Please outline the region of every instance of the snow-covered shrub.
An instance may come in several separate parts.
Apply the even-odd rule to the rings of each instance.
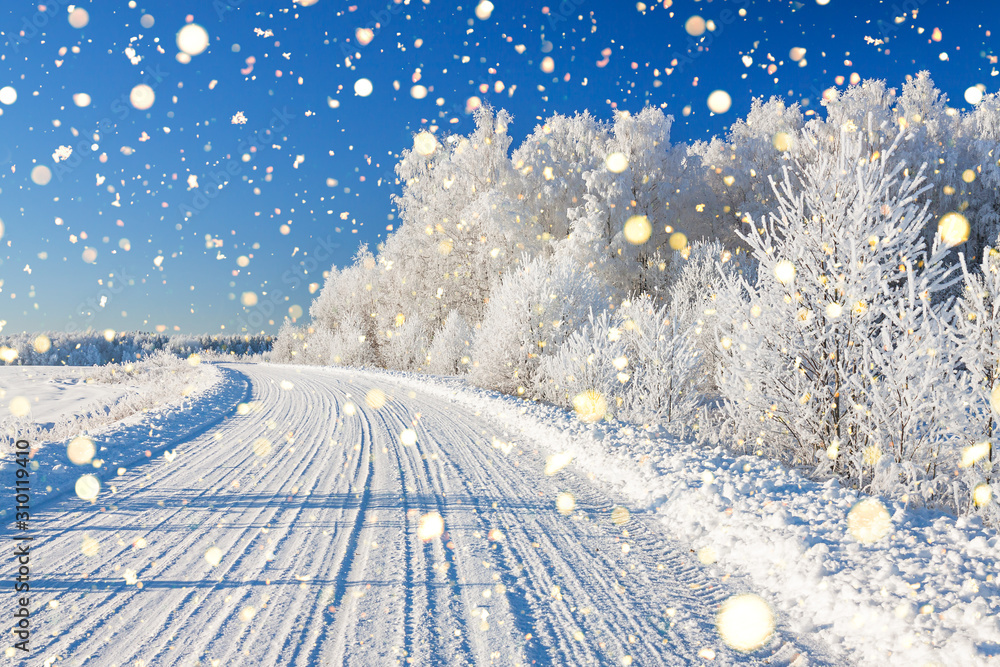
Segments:
[[[580,265],[566,252],[546,257],[537,257],[514,271],[507,273],[494,288],[473,342],[472,351],[473,367],[470,371],[470,380],[478,385],[506,392],[525,391],[530,385],[541,356],[554,350],[577,328],[585,322],[590,311],[602,309],[608,302],[608,290],[586,267]]]
[[[573,407],[574,398],[586,392],[594,392],[595,396],[603,397],[614,415],[617,411],[615,398],[620,396],[623,388],[616,376],[619,371],[614,366],[615,360],[624,357],[626,350],[624,342],[619,334],[612,335],[612,329],[619,332],[617,319],[610,310],[603,310],[598,313],[589,312],[587,322],[571,334],[553,354],[547,355],[541,360],[532,386],[533,394],[543,399],[565,407]]]
[[[428,337],[421,320],[418,316],[411,316],[386,332],[386,339],[381,347],[385,368],[396,370],[422,370],[426,362],[428,346]]]
[[[966,488],[965,499],[973,509],[985,514],[991,523],[1000,524],[1000,473],[994,440],[1000,430],[998,419],[1000,412],[1000,251],[986,246],[978,272],[970,272],[962,258],[964,288],[957,302],[956,328],[961,358],[969,377],[971,388],[966,413],[969,417],[963,452],[958,464],[962,471],[960,477]]]
[[[303,334],[301,329],[292,324],[287,318],[283,323],[275,340],[267,360],[276,363],[304,363],[301,357]]]
[[[753,279],[755,266],[741,249],[733,253],[717,241],[699,241],[676,253],[671,264],[671,278],[667,301],[671,312],[679,327],[684,329],[698,353],[701,367],[699,390],[707,396],[717,395],[714,378],[720,355],[715,335],[715,324],[718,314],[716,303],[718,290],[724,276],[742,275],[749,280]]]
[[[553,354],[542,358],[535,381],[535,391],[544,398],[565,406],[572,406],[577,396],[589,391],[603,397],[609,411],[622,419],[645,424],[664,423],[682,425],[691,418],[700,401],[697,388],[700,378],[699,353],[689,336],[690,331],[683,329],[668,308],[655,306],[650,296],[646,295],[613,310],[590,316],[586,324],[568,338]]]
[[[929,212],[915,202],[922,193],[920,174],[904,174],[889,148],[880,155],[866,154],[859,136],[845,128],[838,138],[837,159],[825,155],[813,164],[799,166],[801,189],[793,187],[790,175],[776,191],[778,207],[768,220],[753,224],[742,236],[759,265],[756,280],[730,275],[723,280],[718,299],[717,341],[723,356],[716,376],[728,418],[739,446],[794,463],[819,463],[871,492],[894,492],[935,475],[934,459],[955,441],[950,424],[954,408],[956,356],[944,330],[948,322],[948,303],[939,303],[934,296],[950,285],[949,270],[942,265],[944,251],[927,252],[923,235]]]
[[[427,354],[426,370],[431,373],[448,375],[460,372],[467,368],[470,343],[473,337],[473,331],[457,310],[452,310],[445,320],[444,324],[434,336]]]

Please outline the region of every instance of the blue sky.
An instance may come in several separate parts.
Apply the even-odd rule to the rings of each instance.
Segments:
[[[615,108],[635,111],[650,103],[675,116],[672,141],[706,140],[746,113],[753,97],[779,95],[822,113],[817,96],[841,77],[881,78],[898,88],[906,75],[926,69],[956,107],[969,108],[962,95],[973,84],[997,91],[993,15],[983,2],[907,2],[714,0],[637,3],[584,0],[545,3],[496,1],[488,18],[477,17],[477,3],[319,0],[307,7],[288,1],[224,0],[68,3],[7,0],[0,11],[0,221],[0,316],[3,332],[102,329],[203,333],[275,331],[285,316],[306,313],[324,269],[349,262],[360,243],[377,244],[397,224],[391,202],[395,160],[419,129],[465,133],[472,129],[469,97],[510,110],[515,147],[544,116],[585,110],[609,120]],[[187,25],[202,26],[210,41],[203,52],[178,59],[177,33]],[[731,110],[714,116],[705,105],[708,95],[719,88],[732,97]],[[688,34],[692,15],[713,23],[697,38]],[[806,48],[803,67],[789,57],[793,47]],[[359,79],[371,81],[370,95],[356,94]],[[67,160],[53,160],[62,146],[71,149]],[[426,97],[414,98],[413,85],[426,87]]]

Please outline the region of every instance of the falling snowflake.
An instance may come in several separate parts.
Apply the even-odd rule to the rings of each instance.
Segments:
[[[233,124],[246,124],[247,119],[242,111],[239,111],[232,117],[231,122]]]
[[[68,160],[71,155],[73,150],[71,146],[64,146],[60,145],[54,152],[52,156],[54,161],[55,162],[59,162],[64,160]]]

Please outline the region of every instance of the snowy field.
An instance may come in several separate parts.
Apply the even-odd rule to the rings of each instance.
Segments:
[[[677,442],[661,432],[583,423],[560,409],[469,388],[460,381],[396,373],[260,364],[217,365],[216,383],[175,408],[155,411],[100,430],[100,492],[93,503],[55,492],[32,516],[34,566],[32,664],[102,665],[663,664],[893,664],[988,665],[999,658],[997,535],[971,522],[887,504],[888,522],[848,520],[857,497],[834,483],[816,484],[765,460]],[[776,629],[746,653],[726,645],[763,621],[749,616],[723,638],[716,621],[721,604],[747,592],[761,597],[772,611]],[[63,442],[41,449],[39,473],[70,480],[83,470],[67,462]]]
[[[33,421],[41,423],[53,423],[72,416],[84,414],[112,402],[126,393],[126,386],[92,383],[85,382],[91,368],[78,367],[9,366],[0,366],[0,420],[11,417],[10,403],[16,396],[26,399],[30,408],[30,416]]]

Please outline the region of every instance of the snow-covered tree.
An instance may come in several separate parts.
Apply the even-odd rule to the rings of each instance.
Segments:
[[[272,363],[303,363],[301,358],[296,358],[302,351],[301,343],[304,338],[299,327],[295,326],[290,320],[286,318],[279,331],[268,357]]]
[[[418,314],[408,318],[400,318],[395,326],[385,332],[386,339],[381,345],[381,351],[385,368],[396,370],[413,371],[423,370],[428,352],[428,333]]]
[[[541,356],[554,350],[577,328],[585,322],[590,312],[607,307],[609,291],[594,275],[565,252],[558,252],[552,256],[540,256],[507,273],[493,289],[482,321],[476,332],[472,347],[473,366],[469,374],[470,380],[477,384],[506,392],[524,392],[529,388]]]
[[[700,378],[699,353],[689,336],[690,331],[683,328],[668,307],[657,307],[648,294],[613,310],[593,315],[552,354],[542,358],[535,380],[535,391],[543,397],[565,406],[577,406],[582,399],[590,410],[595,402],[603,402],[610,415],[634,422],[649,424],[663,423],[682,427],[688,424],[702,398],[698,390]]]
[[[952,440],[949,426],[955,359],[943,329],[948,312],[935,296],[950,285],[944,250],[926,248],[923,233],[930,214],[916,202],[923,191],[919,174],[902,175],[904,166],[893,159],[894,146],[887,146],[877,155],[869,152],[868,138],[845,126],[837,139],[836,158],[823,154],[815,163],[799,166],[801,187],[793,187],[790,174],[776,190],[778,209],[767,219],[753,224],[742,237],[760,266],[754,282],[735,275],[726,277],[719,295],[717,329],[719,349],[724,352],[716,378],[739,445],[793,462],[829,461],[834,471],[872,489],[873,475],[885,483],[888,469],[897,481],[931,475],[932,457]]]
[[[660,267],[669,252],[672,229],[671,200],[677,189],[673,187],[674,162],[669,157],[669,132],[673,119],[658,109],[647,107],[637,114],[618,112],[606,147],[606,160],[583,175],[588,188],[583,207],[571,212],[571,233],[566,244],[577,259],[599,274],[602,279],[623,292],[640,294],[658,286]]]
[[[755,266],[742,249],[730,251],[717,241],[700,241],[677,252],[673,262],[667,301],[674,319],[682,329],[686,330],[701,365],[699,390],[708,395],[716,395],[715,372],[721,354],[716,341],[715,327],[718,316],[717,295],[724,276],[741,276],[752,282],[754,275]]]
[[[354,258],[354,264],[339,271],[334,267],[330,272],[319,295],[309,309],[314,329],[317,333],[329,332],[321,349],[317,340],[310,355],[329,353],[329,363],[357,366],[382,365],[376,317],[378,290],[378,274],[374,257],[366,245],[362,245]]]
[[[756,220],[768,213],[774,207],[774,194],[769,178],[782,179],[782,168],[795,159],[804,161],[809,150],[802,142],[803,115],[797,104],[787,105],[780,98],[772,97],[765,102],[762,97],[754,99],[746,119],[738,119],[732,125],[726,139],[716,138],[709,142],[697,142],[691,146],[691,152],[701,156],[703,177],[716,198],[712,211],[721,217],[714,227],[714,237],[724,241],[736,241],[742,220]]]
[[[570,211],[583,205],[587,187],[583,174],[603,167],[607,150],[608,128],[586,112],[569,117],[557,114],[548,118],[530,134],[512,156],[516,176],[514,197],[522,200],[532,220],[546,236],[554,240],[565,238],[570,230]]]
[[[956,328],[960,355],[965,368],[970,377],[971,396],[965,411],[968,416],[963,453],[959,466],[966,469],[963,477],[972,493],[965,497],[983,512],[991,512],[1000,519],[1000,475],[996,465],[1000,462],[995,443],[1000,427],[1000,310],[1000,251],[986,247],[978,271],[970,271],[962,259],[964,288],[957,302]],[[975,490],[984,484],[989,493],[980,489],[978,500]]]
[[[387,332],[400,312],[406,317],[419,316],[432,330],[442,325],[447,313],[456,308],[469,323],[480,320],[491,283],[509,266],[519,262],[523,253],[533,256],[544,248],[541,225],[516,190],[520,180],[507,153],[512,138],[506,132],[511,119],[505,111],[496,112],[485,106],[476,112],[476,129],[470,137],[449,136],[439,141],[425,131],[416,136],[414,149],[405,151],[396,170],[403,184],[402,195],[393,198],[400,211],[401,227],[386,240],[377,260],[386,279],[380,297],[379,331]]]
[[[427,353],[426,370],[431,373],[450,375],[466,370],[469,362],[470,347],[473,336],[473,330],[462,317],[457,310],[452,310],[447,317],[444,324],[435,334]]]

